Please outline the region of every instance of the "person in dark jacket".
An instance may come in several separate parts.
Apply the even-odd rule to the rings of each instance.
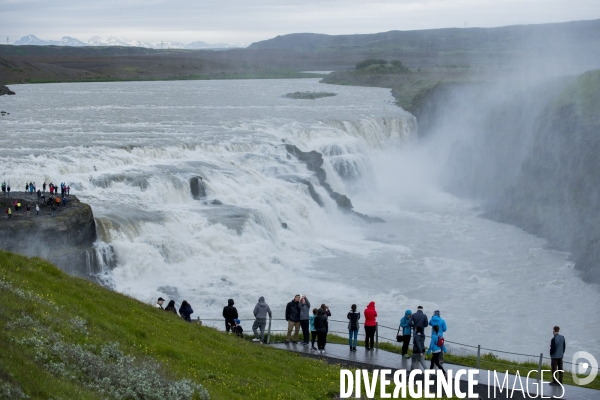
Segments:
[[[317,332],[317,339],[318,349],[320,353],[323,353],[325,349],[327,335],[328,329],[328,320],[323,309],[319,309],[317,313],[317,317],[316,317],[314,322],[315,328]]]
[[[411,367],[410,371],[414,370],[417,363],[420,363],[424,370],[428,369],[427,368],[424,357],[425,349],[425,339],[424,328],[420,327],[416,327],[414,332],[413,341],[413,347]]]
[[[165,309],[165,311],[172,312],[176,315],[177,315],[177,311],[175,306],[175,302],[174,300],[170,300],[170,301]]]
[[[428,320],[427,316],[423,313],[423,308],[422,306],[418,306],[417,312],[412,314],[409,321],[409,325],[413,330],[419,327],[423,329],[423,333],[428,326]]]
[[[303,336],[303,345],[308,347],[310,339],[310,322],[309,324],[311,310],[310,309],[310,303],[306,296],[302,296],[299,303],[300,311],[300,324]]]
[[[352,304],[350,312],[347,314],[349,335],[349,341],[350,351],[356,351],[357,338],[359,329],[360,312],[357,312],[357,308],[356,304]]]
[[[560,327],[556,326],[553,329],[553,337],[551,341],[550,346],[551,367],[553,380],[549,385],[556,386],[562,384],[563,378],[563,357],[566,350],[566,342],[565,337],[559,334]],[[558,379],[556,379],[555,375],[558,375]],[[556,370],[559,373],[555,374]]]
[[[266,326],[267,316],[272,317],[272,313],[270,307],[265,301],[264,297],[262,295],[258,300],[258,302],[255,306],[253,313],[255,317],[255,321],[253,324],[252,329],[255,336],[253,342],[264,342],[264,331]],[[260,339],[258,333],[258,329],[260,329]]]
[[[377,325],[376,321],[377,313],[375,307],[375,302],[371,301],[368,305],[364,312],[365,321],[364,324],[366,338],[365,339],[365,344],[366,350],[373,350],[374,346],[374,337]]]
[[[184,300],[179,310],[180,315],[188,322],[191,322],[191,314],[194,313],[194,312],[190,304],[185,300]]]
[[[410,358],[407,353],[408,353],[408,349],[410,344],[412,330],[409,324],[410,318],[412,315],[412,310],[406,310],[404,317],[400,321],[400,327],[402,331],[403,337],[402,353],[402,357],[406,358]]]
[[[300,296],[301,295],[297,294],[292,301],[287,304],[285,314],[285,318],[288,323],[288,327],[286,339],[285,344],[289,343],[291,338],[292,330],[294,331],[293,343],[297,344],[298,332],[300,328]]]
[[[228,305],[223,308],[223,312],[222,314],[225,320],[225,324],[226,332],[230,332],[230,331],[234,326],[235,328],[235,324],[234,320],[238,318],[238,314],[237,310],[234,306],[234,300],[232,299],[228,299]]]

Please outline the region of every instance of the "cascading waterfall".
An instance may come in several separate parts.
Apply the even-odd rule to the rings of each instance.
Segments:
[[[234,298],[241,315],[248,317],[258,297],[264,296],[279,319],[286,304],[295,294],[306,294],[314,304],[327,303],[341,320],[352,302],[361,307],[376,300],[381,325],[395,326],[405,310],[422,304],[428,312],[441,308],[454,340],[509,350],[536,353],[547,350],[546,340],[538,345],[540,327],[575,324],[579,330],[568,334],[572,344],[600,356],[600,343],[585,333],[597,330],[598,325],[584,314],[571,313],[580,304],[573,292],[593,303],[600,301],[598,290],[580,281],[565,254],[546,250],[544,241],[511,227],[476,217],[478,204],[443,193],[429,173],[434,163],[416,140],[416,119],[395,106],[388,89],[328,86],[337,96],[313,100],[294,100],[281,97],[287,92],[324,90],[316,80],[248,81],[93,83],[14,86],[19,95],[8,98],[10,118],[3,118],[0,145],[3,178],[15,188],[26,182],[69,182],[76,196],[93,207],[99,241],[88,255],[88,267],[103,284],[147,302],[162,296],[180,303],[184,298],[192,304],[196,317],[217,317],[227,298]],[[288,146],[322,154],[328,192],[307,165],[288,151]],[[329,193],[349,196],[355,211],[386,221],[372,224],[340,209]],[[514,325],[514,310],[529,309],[528,319]],[[192,180],[202,178],[203,194],[192,196]],[[557,280],[564,288],[550,305],[547,293],[554,293]]]

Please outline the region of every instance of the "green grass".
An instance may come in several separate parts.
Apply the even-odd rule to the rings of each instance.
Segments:
[[[173,379],[188,379],[205,387],[213,399],[240,399],[244,398],[279,399],[332,399],[339,390],[339,368],[320,361],[255,344],[222,334],[214,329],[186,323],[174,315],[161,311],[123,295],[107,290],[88,281],[68,276],[50,264],[38,258],[29,258],[0,251],[0,278],[5,285],[0,285],[2,304],[0,308],[0,388],[4,385],[19,389],[32,398],[93,399],[104,398],[98,392],[85,387],[77,380],[52,374],[44,363],[36,360],[36,348],[16,342],[26,337],[58,334],[65,343],[101,346],[117,342],[120,350],[139,359],[149,358],[161,363],[163,371]],[[69,322],[76,317],[85,319],[87,334],[80,332]],[[19,290],[32,293],[25,298],[17,294]],[[23,317],[30,317],[36,324],[25,324]],[[11,289],[6,288],[7,281]]]

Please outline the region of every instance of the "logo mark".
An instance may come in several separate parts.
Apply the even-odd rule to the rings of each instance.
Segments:
[[[572,360],[573,367],[572,372],[573,380],[575,384],[580,385],[585,385],[590,383],[594,380],[598,373],[598,363],[594,356],[587,352],[579,351],[574,354]],[[589,373],[587,377],[583,378],[579,378],[576,374],[584,374],[588,372],[589,368]],[[585,359],[585,362],[578,363],[578,359]]]

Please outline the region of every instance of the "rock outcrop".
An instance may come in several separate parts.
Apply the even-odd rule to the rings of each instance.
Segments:
[[[96,240],[96,227],[91,207],[87,204],[81,202],[74,196],[68,196],[67,207],[58,207],[56,216],[52,217],[50,207],[45,205],[40,206],[40,215],[36,217],[35,204],[38,200],[36,194],[31,195],[24,192],[13,192],[10,197],[4,196],[0,197],[0,205],[2,212],[0,219],[0,248],[28,256],[37,256],[50,261],[69,274],[88,278],[97,272],[96,252],[93,245]],[[23,205],[21,211],[15,211],[13,204],[15,200]],[[6,212],[8,205],[13,210],[12,217],[8,218]],[[29,203],[31,210],[31,216],[27,218],[25,209]]]
[[[15,95],[15,92],[11,91],[9,88],[4,85],[0,83],[0,95]]]
[[[203,177],[193,177],[189,179],[190,184],[190,188],[192,196],[195,199],[201,199],[206,197],[207,196],[206,191],[206,187],[203,181]]]
[[[353,210],[353,206],[350,199],[345,195],[336,192],[331,188],[330,184],[326,182],[326,171],[322,168],[323,162],[323,158],[322,154],[316,151],[304,152],[294,145],[287,144],[285,145],[287,152],[297,157],[300,161],[304,162],[309,170],[314,172],[319,184],[326,190],[329,195],[336,203],[339,208],[345,212],[350,213],[361,218],[369,222],[383,222],[383,220],[376,217],[372,217],[359,213]],[[310,182],[306,181],[308,185],[311,196],[321,207],[323,204],[319,196]]]

